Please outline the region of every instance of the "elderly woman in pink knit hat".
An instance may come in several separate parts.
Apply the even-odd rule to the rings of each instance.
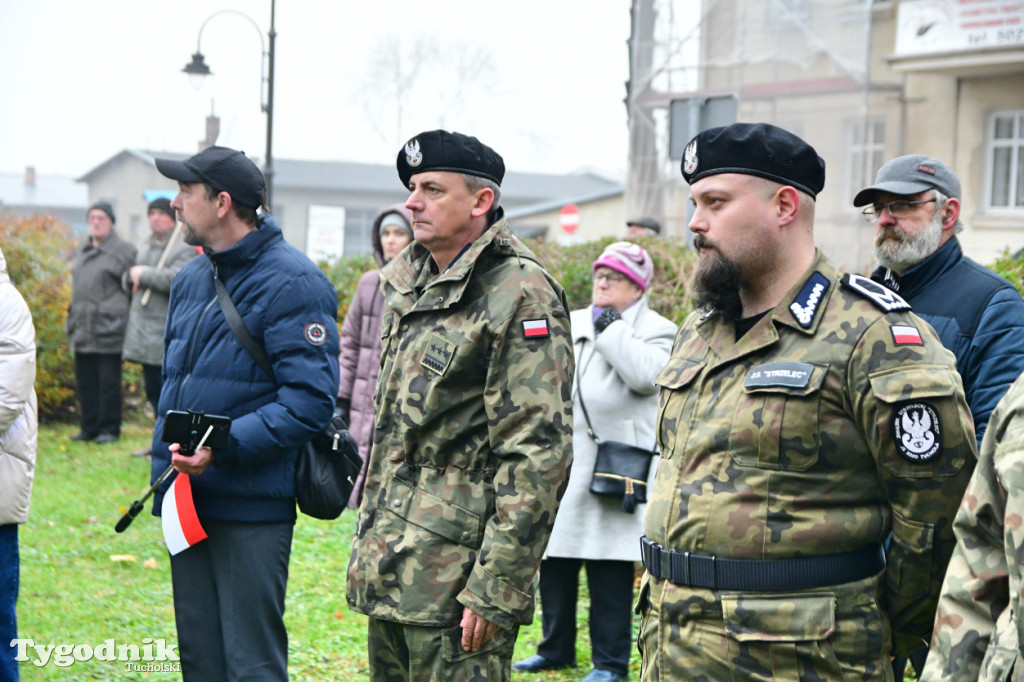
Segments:
[[[574,438],[572,470],[540,571],[540,590],[543,638],[535,655],[512,665],[514,670],[527,673],[575,666],[576,612],[580,569],[585,567],[591,600],[589,623],[593,669],[584,682],[605,682],[628,679],[628,660],[632,646],[631,617],[635,564],[638,560],[644,505],[625,512],[621,501],[589,492],[597,450],[591,431],[603,441],[616,441],[654,451],[657,393],[652,381],[668,360],[677,326],[649,308],[645,294],[654,276],[651,257],[640,245],[622,241],[610,244],[593,264],[592,305],[570,313],[577,371],[573,389]],[[647,473],[648,481],[653,472],[655,456]]]

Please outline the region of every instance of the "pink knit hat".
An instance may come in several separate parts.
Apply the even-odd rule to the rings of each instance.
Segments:
[[[626,276],[638,286],[642,291],[646,290],[653,278],[653,265],[649,255],[639,244],[623,241],[610,244],[593,264],[592,272],[600,266],[608,267]]]

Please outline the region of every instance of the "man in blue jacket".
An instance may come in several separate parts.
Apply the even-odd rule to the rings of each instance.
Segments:
[[[183,220],[186,243],[202,246],[205,256],[192,259],[172,284],[165,336],[164,378],[153,442],[152,481],[170,464],[190,476],[194,503],[207,539],[171,557],[174,603],[183,677],[187,680],[287,680],[287,635],[283,621],[288,565],[295,517],[294,470],[297,450],[323,428],[331,418],[338,381],[337,291],[304,254],[287,244],[272,217],[256,211],[265,205],[265,182],[260,170],[242,152],[214,146],[184,161],[156,159],[158,171],[179,183],[179,192],[172,204]],[[232,418],[228,444],[222,448],[200,447],[190,456],[160,439],[167,410],[190,410]],[[273,367],[274,381],[265,375],[231,330],[216,297],[214,278],[220,279],[252,337],[265,348]],[[154,513],[159,515],[164,487],[156,496]]]
[[[880,266],[871,276],[910,302],[914,312],[932,325],[944,346],[953,352],[974,422],[979,447],[992,411],[1011,384],[1024,369],[1024,299],[1009,281],[963,255],[956,233],[962,231],[960,182],[956,174],[938,159],[919,155],[907,155],[891,160],[879,169],[875,183],[859,192],[854,199],[854,206],[867,206],[862,213],[876,228],[874,255]],[[919,674],[926,652],[924,648],[910,655]]]

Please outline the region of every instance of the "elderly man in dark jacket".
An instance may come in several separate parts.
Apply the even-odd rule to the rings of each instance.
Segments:
[[[184,680],[287,679],[287,635],[282,619],[293,528],[296,516],[294,474],[297,451],[331,420],[338,383],[337,291],[305,255],[286,242],[271,216],[256,212],[265,202],[265,180],[256,166],[239,151],[213,146],[185,161],[156,159],[159,172],[179,182],[179,193],[172,203],[184,222],[186,243],[204,247],[204,256],[189,261],[172,284],[165,339],[164,376],[153,443],[152,481],[170,464],[189,476],[196,513],[208,538],[171,557],[175,611]],[[198,447],[192,455],[160,439],[167,410],[187,410],[231,417],[229,440],[223,448]],[[267,377],[234,334],[217,300],[215,279],[220,281],[249,333],[268,355],[275,378]],[[159,513],[165,489],[159,489],[153,513]]]
[[[74,358],[80,408],[80,432],[71,440],[107,443],[119,440],[122,415],[122,351],[129,312],[130,297],[121,287],[121,277],[135,263],[136,247],[121,238],[114,232],[115,216],[112,206],[106,202],[98,202],[87,211],[88,235],[75,251],[72,263],[72,296],[66,326]]]
[[[871,276],[896,292],[936,330],[944,346],[954,353],[974,422],[979,448],[991,411],[1024,368],[1024,299],[1010,282],[964,255],[956,234],[962,231],[960,181],[954,172],[941,161],[927,156],[909,155],[891,160],[878,171],[875,184],[856,194],[854,206],[868,206],[863,213],[876,227],[875,256],[880,265]]]
[[[174,278],[189,260],[197,255],[196,249],[181,240],[176,229],[176,215],[169,199],[161,197],[150,202],[147,213],[151,233],[137,261],[122,277],[122,287],[132,295],[130,311],[123,353],[123,359],[142,364],[147,399],[156,410],[162,383],[161,368],[164,350],[163,341],[171,285]]]

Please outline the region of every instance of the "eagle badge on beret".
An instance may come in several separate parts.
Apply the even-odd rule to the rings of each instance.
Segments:
[[[411,166],[416,167],[422,163],[423,158],[418,140],[414,139],[405,145],[406,162]]]
[[[686,174],[692,174],[696,169],[698,164],[697,147],[697,141],[695,137],[687,146],[684,151],[684,170]]]

